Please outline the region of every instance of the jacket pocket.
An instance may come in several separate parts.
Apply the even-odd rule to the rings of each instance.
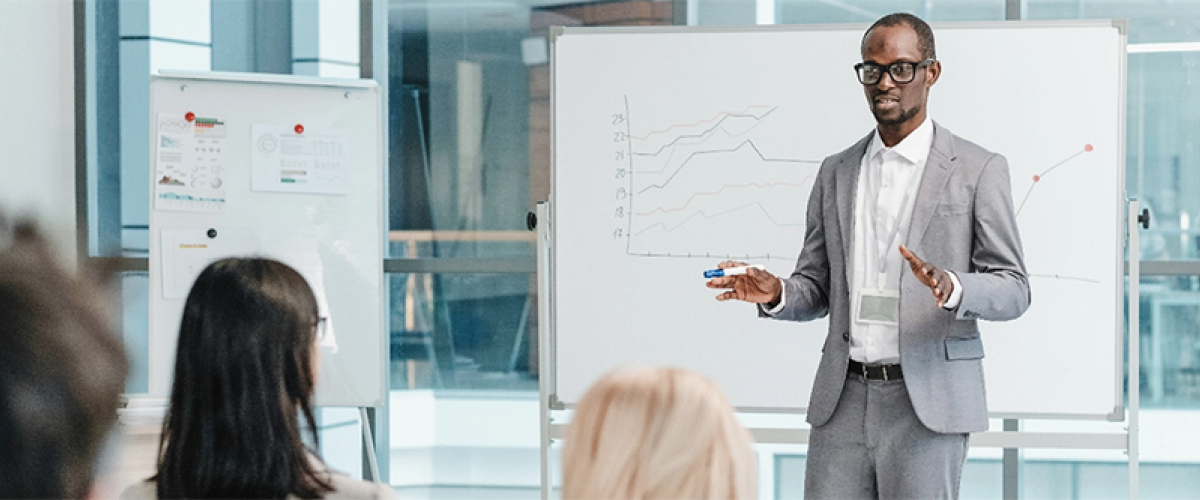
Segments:
[[[977,337],[951,337],[945,339],[944,343],[946,351],[946,358],[949,360],[963,360],[980,359],[984,357],[984,352],[981,338]]]
[[[962,216],[968,214],[969,210],[969,207],[967,203],[944,203],[936,206],[934,212],[934,217],[949,217]]]

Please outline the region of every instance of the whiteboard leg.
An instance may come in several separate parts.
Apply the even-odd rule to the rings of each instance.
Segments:
[[[1138,200],[1130,199],[1127,218],[1129,271],[1128,301],[1129,305],[1129,372],[1128,376],[1129,384],[1128,449],[1129,471],[1129,498],[1137,500],[1139,492],[1139,419],[1140,397],[1140,328],[1139,313],[1140,297],[1139,293],[1140,265],[1138,210]]]
[[[552,488],[550,469],[550,448],[552,442],[550,438],[550,385],[549,378],[551,373],[550,362],[550,312],[551,308],[550,299],[549,230],[550,223],[548,203],[542,202],[536,206],[537,228],[537,269],[538,319],[539,402],[540,440],[539,444],[541,469],[540,474],[541,500],[549,500]]]
[[[369,469],[371,475],[370,480],[375,481],[379,481],[381,477],[379,471],[378,463],[373,435],[371,428],[371,422],[368,416],[368,412],[366,407],[360,407],[360,417],[363,434],[364,451],[368,459]]]

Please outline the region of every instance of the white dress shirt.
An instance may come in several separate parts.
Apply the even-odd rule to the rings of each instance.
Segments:
[[[931,120],[927,119],[892,149],[885,147],[879,134],[875,132],[861,163],[855,197],[851,263],[848,279],[851,297],[850,358],[860,362],[872,364],[899,363],[899,327],[894,325],[863,323],[854,320],[858,310],[860,295],[863,290],[879,289],[898,294],[902,272],[912,272],[897,248],[906,241],[920,182],[932,144],[933,129]],[[946,309],[954,309],[961,299],[961,284],[951,271],[951,279],[954,285],[952,294],[942,306]],[[766,313],[774,314],[781,310],[787,298],[783,296],[778,306]],[[932,306],[935,300],[929,294],[928,298]]]

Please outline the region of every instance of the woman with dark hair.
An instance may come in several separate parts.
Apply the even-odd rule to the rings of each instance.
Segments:
[[[199,275],[188,296],[182,318],[171,399],[162,434],[158,475],[125,491],[122,498],[394,498],[394,492],[386,485],[359,481],[332,471],[301,441],[301,416],[314,444],[318,441],[311,403],[319,362],[319,343],[324,321],[311,288],[299,273],[279,261],[257,258],[230,258],[212,263]]]

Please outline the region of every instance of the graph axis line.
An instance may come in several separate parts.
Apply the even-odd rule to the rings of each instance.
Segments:
[[[629,194],[629,210],[627,215],[626,247],[626,253],[629,254],[632,241],[632,230],[634,206],[633,191],[634,185],[633,181],[634,171],[631,132],[631,118],[629,112],[628,95],[624,95],[625,117],[626,126],[627,130],[626,135],[626,143],[628,154],[628,160]]]

